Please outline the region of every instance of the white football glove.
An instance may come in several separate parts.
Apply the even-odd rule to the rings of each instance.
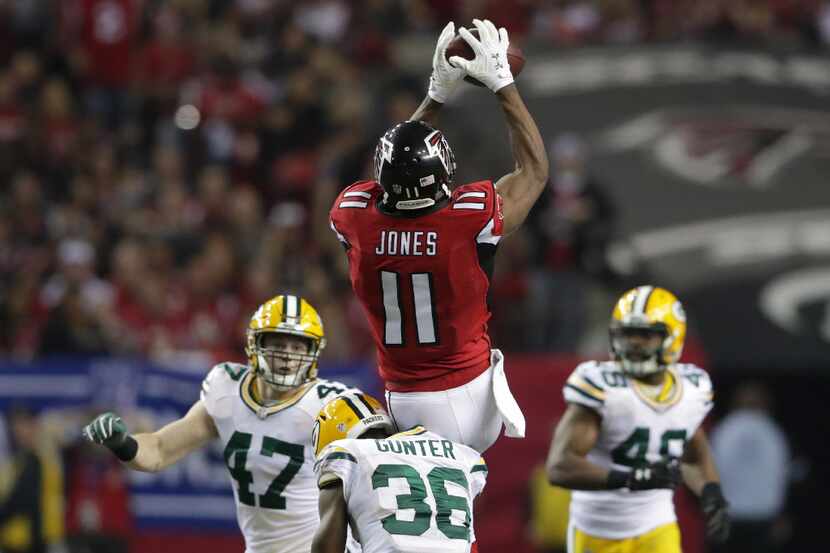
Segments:
[[[475,54],[474,60],[468,60],[458,56],[451,57],[450,62],[454,65],[464,69],[468,75],[476,79],[486,86],[495,93],[514,82],[513,76],[507,58],[507,53],[509,42],[508,34],[505,28],[497,29],[491,21],[474,19],[473,23],[480,33],[478,39],[474,36],[464,27],[459,28],[459,34],[470,46]]]
[[[446,103],[449,97],[466,73],[464,69],[452,65],[446,58],[446,51],[448,46],[455,36],[455,28],[453,22],[449,22],[442,31],[438,39],[433,59],[433,69],[430,79],[428,91],[429,97],[440,103]]]

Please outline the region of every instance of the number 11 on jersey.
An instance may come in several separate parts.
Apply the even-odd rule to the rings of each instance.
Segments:
[[[414,311],[418,345],[430,345],[438,343],[437,323],[433,290],[433,274],[425,272],[408,274],[412,292],[412,309]],[[384,344],[388,346],[400,346],[404,345],[405,308],[401,296],[401,273],[388,271],[380,271],[380,277],[385,315]]]

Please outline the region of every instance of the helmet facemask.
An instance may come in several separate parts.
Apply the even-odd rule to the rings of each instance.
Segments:
[[[610,330],[611,351],[614,357],[620,364],[624,373],[634,377],[648,376],[665,370],[666,366],[663,353],[672,340],[665,323],[654,323],[652,324],[613,324]]]
[[[288,391],[294,389],[311,380],[316,376],[316,363],[320,352],[320,348],[316,340],[306,336],[286,332],[264,331],[255,333],[252,337],[253,343],[249,354],[256,359],[255,368],[257,375],[270,385],[280,391]]]

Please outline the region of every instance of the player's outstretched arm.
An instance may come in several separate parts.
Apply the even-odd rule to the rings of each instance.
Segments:
[[[83,429],[83,434],[86,439],[109,448],[119,459],[133,469],[146,472],[157,472],[175,463],[189,453],[202,447],[219,435],[204,405],[201,400],[195,403],[184,417],[168,424],[155,432],[130,435],[122,419],[114,413],[106,413],[97,417]]]
[[[503,232],[508,235],[522,224],[548,182],[549,163],[544,143],[536,123],[528,111],[515,85],[509,85],[496,93],[506,116],[515,164],[514,171],[504,176],[496,182],[496,189],[503,201]]]
[[[722,493],[719,481],[719,477],[713,456],[705,432],[700,427],[688,442],[685,449],[681,467],[684,482],[699,498],[706,522],[706,535],[710,542],[721,543],[728,537],[730,529],[730,520],[728,512],[728,503]]]
[[[422,121],[433,127],[437,127],[438,115],[443,104],[438,102],[427,96],[413,114],[410,118],[410,120],[417,121]]]
[[[215,426],[203,402],[200,400],[195,403],[184,417],[170,423],[153,433],[137,434],[135,438],[139,446],[136,458],[128,465],[137,470],[154,472],[162,470],[175,463],[191,452],[203,447],[218,436]]]
[[[347,507],[343,493],[342,482],[338,481],[320,489],[319,506],[320,524],[315,534],[312,544],[311,553],[344,553],[347,539]]]
[[[537,125],[527,109],[516,87],[507,58],[509,38],[506,28],[497,29],[491,21],[474,19],[473,22],[479,33],[478,39],[463,27],[459,29],[459,34],[469,44],[475,55],[473,61],[456,56],[451,57],[450,61],[486,86],[497,95],[506,117],[515,165],[514,171],[502,177],[496,184],[496,188],[503,201],[503,233],[508,234],[520,226],[543,190],[548,180],[549,164],[545,147]]]
[[[449,22],[442,31],[437,42],[433,57],[433,69],[431,74],[427,96],[410,118],[411,120],[422,121],[434,127],[436,126],[440,109],[447,101],[466,73],[463,69],[453,65],[446,59],[446,50],[455,35],[455,27],[453,22]]]

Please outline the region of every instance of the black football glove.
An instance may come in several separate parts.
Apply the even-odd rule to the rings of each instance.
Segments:
[[[710,543],[719,544],[724,543],[727,539],[729,535],[731,525],[731,521],[728,510],[728,503],[724,497],[721,490],[720,484],[716,482],[709,482],[703,486],[700,498],[701,507],[704,515],[706,526],[706,535],[707,539]]]
[[[126,426],[120,416],[110,412],[107,412],[97,417],[83,428],[82,433],[83,437],[92,442],[106,446],[122,461],[131,461],[137,453],[137,443],[129,434]]]
[[[675,458],[652,463],[646,463],[634,466],[630,472],[611,470],[608,477],[608,489],[627,488],[632,491],[636,491],[656,489],[674,489],[681,481],[680,463]]]

